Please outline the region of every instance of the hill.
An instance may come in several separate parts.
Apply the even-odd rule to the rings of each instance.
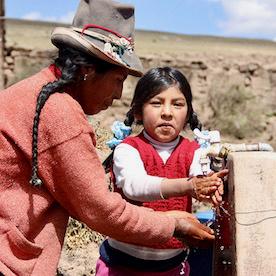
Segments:
[[[255,54],[269,54],[276,55],[276,43],[271,41],[265,40],[247,39],[231,38],[208,36],[197,36],[158,32],[137,30],[135,34],[135,41],[137,53],[141,55],[150,54],[154,54],[159,52],[181,54],[189,52],[195,53],[198,52],[204,52],[209,53],[211,48],[213,53],[229,53],[236,54],[240,53]],[[69,26],[67,25],[48,22],[8,19],[6,23],[7,46],[19,46],[23,48],[41,50],[45,50],[54,49],[49,39],[51,32],[55,26]]]

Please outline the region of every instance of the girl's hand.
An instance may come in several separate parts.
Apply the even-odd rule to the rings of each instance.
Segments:
[[[222,196],[224,193],[224,189],[223,180],[221,184],[222,185],[219,185],[217,189],[211,197],[211,201],[215,207],[219,206],[221,204],[222,200]],[[228,172],[227,168],[216,173],[212,173],[212,175],[216,175],[218,177],[223,179],[228,173]]]
[[[216,173],[212,172],[206,176],[200,176],[194,177],[189,180],[191,182],[193,189],[191,195],[193,197],[199,200],[200,201],[210,202],[214,204],[215,206],[219,205],[222,201],[223,189],[223,182],[221,178],[222,178],[228,174],[228,170],[225,169]]]

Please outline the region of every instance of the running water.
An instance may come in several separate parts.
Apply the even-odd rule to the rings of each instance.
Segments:
[[[214,225],[214,229],[216,237],[214,249],[214,265],[213,269],[215,271],[213,275],[216,276],[221,275],[222,270],[224,276],[232,276],[234,271],[234,267],[232,264],[233,262],[231,253],[231,249],[233,245],[233,228],[231,222],[234,222],[234,217],[231,215],[233,206],[229,204],[228,200],[223,202],[223,203],[214,209],[215,216],[216,216]]]

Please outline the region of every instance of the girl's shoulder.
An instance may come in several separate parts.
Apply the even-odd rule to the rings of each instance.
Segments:
[[[122,141],[122,143],[128,144],[134,147],[138,147],[136,146],[141,145],[149,144],[149,142],[144,136],[142,132],[137,135],[133,136],[129,136]]]
[[[188,148],[195,150],[199,148],[200,147],[198,143],[194,140],[191,140],[181,135],[180,136],[179,144],[177,145],[184,147],[182,146],[186,147],[190,147]]]

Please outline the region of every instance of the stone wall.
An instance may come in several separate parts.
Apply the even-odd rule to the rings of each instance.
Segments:
[[[276,56],[267,56],[241,55],[233,59],[233,56],[191,55],[187,55],[179,57],[175,57],[170,55],[143,56],[142,59],[145,69],[157,66],[172,66],[179,69],[187,76],[192,88],[194,99],[194,107],[203,123],[205,128],[215,129],[216,128],[220,130],[225,140],[229,142],[266,142],[276,146]],[[115,117],[122,119],[130,102],[134,86],[137,80],[130,78],[125,86],[125,91],[122,102],[118,102],[109,110],[99,115],[105,126],[110,126]]]
[[[4,82],[6,87],[7,87],[26,77],[27,77],[38,71],[45,66],[49,64],[49,60],[53,60],[53,58],[56,54],[56,50],[43,51],[39,51],[30,49],[26,49],[21,47],[13,47],[9,46],[11,47],[6,47],[4,52],[5,56],[3,70],[4,68]]]

